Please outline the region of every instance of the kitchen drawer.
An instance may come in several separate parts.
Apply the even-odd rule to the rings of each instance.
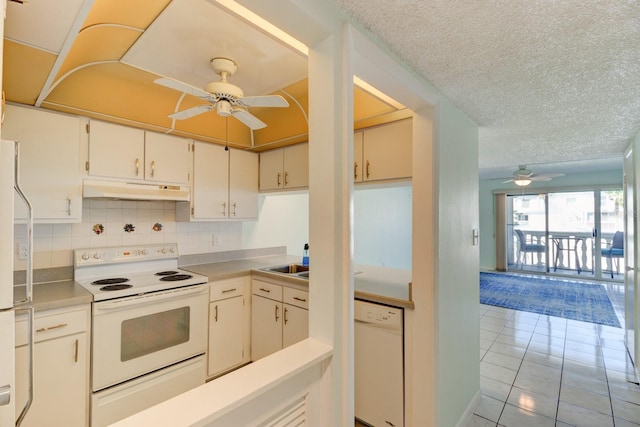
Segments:
[[[283,287],[283,302],[287,304],[293,305],[301,308],[308,309],[309,299],[308,300],[309,292],[301,290],[287,287]]]
[[[241,277],[232,279],[214,282],[211,283],[210,288],[210,300],[211,302],[234,297],[243,295],[245,287],[250,279],[249,277]]]
[[[88,307],[84,308],[69,310],[55,310],[42,312],[36,314],[34,323],[35,335],[35,342],[61,337],[68,335],[88,331]],[[26,315],[20,314],[16,320],[16,347],[22,346],[27,344],[27,320]]]
[[[282,286],[254,279],[252,282],[252,293],[263,297],[278,301],[282,301]]]

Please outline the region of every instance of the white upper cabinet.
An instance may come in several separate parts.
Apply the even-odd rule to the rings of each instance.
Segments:
[[[229,154],[230,165],[229,170],[229,205],[230,203],[229,216],[230,219],[254,219],[258,218],[258,193],[259,171],[259,159],[258,154],[246,151],[230,149]]]
[[[20,141],[20,185],[34,207],[34,222],[43,223],[80,222],[82,213],[82,184],[83,172],[81,168],[81,137],[84,131],[82,121],[77,117],[43,111],[36,109],[7,105],[2,133],[2,139]],[[18,221],[26,219],[26,209],[23,203],[15,199],[15,217]]]
[[[132,179],[144,179],[144,130],[142,130],[98,121],[90,120],[89,147],[89,174],[93,176]]]
[[[193,162],[192,207],[192,220],[204,220],[227,219],[228,206],[228,182],[229,170],[228,155],[223,146],[194,141]]]
[[[192,198],[191,203],[181,202],[177,204],[177,218],[181,221],[204,221],[230,219],[254,219],[258,217],[258,154],[235,149],[227,149],[219,145],[195,141],[193,146],[192,191]]]
[[[363,182],[364,171],[363,164],[363,131],[359,131],[354,133],[354,167],[353,171],[354,179],[354,183]]]
[[[412,174],[412,119],[405,119],[365,130],[354,134],[354,178],[356,182],[363,182],[383,180],[411,178]]]
[[[145,132],[145,179],[149,181],[188,184],[189,178],[189,147],[190,141],[186,139],[170,135],[150,132]]]
[[[309,166],[308,143],[303,143],[267,151],[260,153],[260,191],[267,191],[285,189],[296,189],[308,187],[309,181]]]
[[[93,176],[128,179],[145,180],[155,182],[183,184],[188,184],[189,162],[189,140],[170,135],[148,132],[139,129],[92,120],[90,124],[89,149],[89,174]]]

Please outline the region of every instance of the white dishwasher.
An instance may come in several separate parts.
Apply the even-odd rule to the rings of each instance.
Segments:
[[[354,301],[354,329],[355,341],[354,345],[355,393],[355,417],[366,424],[376,427],[404,427],[404,391],[403,346],[403,309],[359,300]]]

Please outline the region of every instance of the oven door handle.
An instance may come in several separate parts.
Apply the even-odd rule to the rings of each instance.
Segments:
[[[123,308],[135,305],[137,306],[151,304],[164,300],[206,293],[207,289],[207,285],[198,285],[189,287],[172,289],[171,290],[156,292],[118,299],[113,300],[101,301],[94,304],[94,313],[97,314],[101,311],[117,310]]]

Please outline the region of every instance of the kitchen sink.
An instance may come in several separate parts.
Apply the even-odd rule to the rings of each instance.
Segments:
[[[300,264],[290,264],[286,265],[278,266],[264,268],[261,270],[267,271],[286,274],[296,274],[310,271],[309,270],[309,266],[305,266]]]

